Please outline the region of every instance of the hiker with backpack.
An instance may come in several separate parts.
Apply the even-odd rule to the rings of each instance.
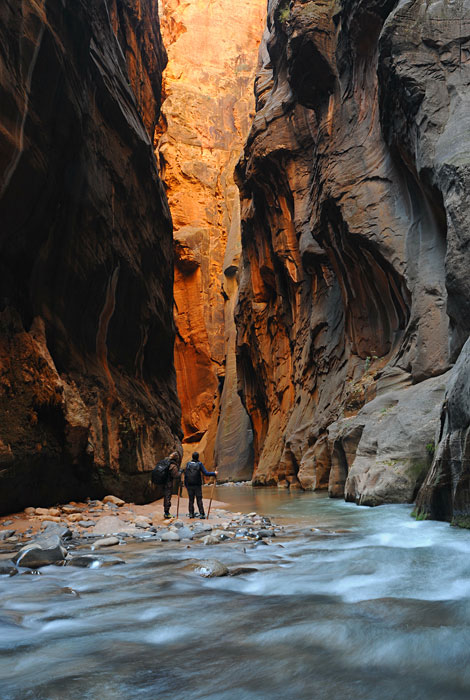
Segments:
[[[163,486],[164,492],[164,518],[167,519],[172,517],[170,513],[172,492],[174,480],[178,479],[178,483],[181,476],[180,466],[181,462],[181,456],[177,451],[170,453],[169,457],[160,460],[152,471],[151,479],[154,484]]]
[[[189,503],[188,509],[190,518],[198,517],[194,513],[194,500],[196,499],[199,512],[198,518],[205,519],[205,515],[202,494],[202,473],[206,476],[212,476],[217,477],[218,471],[208,472],[199,460],[199,453],[193,452],[191,460],[187,462],[184,472],[184,481],[188,493]]]

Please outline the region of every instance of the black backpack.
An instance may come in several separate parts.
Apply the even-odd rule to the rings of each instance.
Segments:
[[[169,475],[169,469],[170,465],[169,461],[166,457],[165,459],[159,461],[153,470],[151,476],[151,480],[154,484],[159,485],[163,485],[168,481]]]
[[[185,475],[185,484],[188,486],[196,486],[201,484],[200,467],[200,462],[190,461],[186,464]]]

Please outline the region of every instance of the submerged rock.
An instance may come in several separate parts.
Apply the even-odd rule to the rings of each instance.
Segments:
[[[70,558],[67,562],[67,566],[70,566],[84,568],[104,568],[124,564],[124,560],[117,558],[107,558],[90,555],[80,555]]]
[[[18,573],[17,567],[15,565],[13,561],[9,560],[4,560],[0,561],[0,575],[7,575],[12,576]]]
[[[107,537],[109,538],[104,538],[96,540],[93,544],[94,547],[108,547],[112,546],[119,545],[120,541],[117,537]]]
[[[207,535],[202,538],[202,543],[205,545],[214,545],[219,544],[221,540],[217,537],[211,534]]]
[[[204,560],[194,561],[185,566],[186,571],[192,571],[200,576],[207,578],[216,577],[220,577],[228,575],[229,571],[227,566],[218,560],[210,559]]]

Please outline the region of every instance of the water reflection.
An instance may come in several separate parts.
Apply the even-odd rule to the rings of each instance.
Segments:
[[[412,521],[409,506],[385,506],[372,510],[313,495],[222,486],[216,498],[231,501],[234,510],[262,512],[286,523],[300,523],[292,540],[275,540],[268,547],[227,543],[206,547],[196,544],[167,547],[148,542],[119,547],[125,566],[94,570],[47,567],[40,576],[19,576],[0,579],[0,697],[4,700],[46,700],[86,698],[104,700],[201,698],[219,700],[325,699],[354,698],[359,700],[400,699],[462,700],[470,695],[470,621],[469,534],[440,523]],[[187,559],[215,557],[228,565],[255,567],[258,572],[231,578],[203,580],[183,569]]]

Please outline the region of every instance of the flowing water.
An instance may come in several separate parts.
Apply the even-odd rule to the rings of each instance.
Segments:
[[[415,522],[410,516],[410,506],[359,507],[312,494],[257,490],[246,487],[220,487],[216,497],[231,504],[233,510],[261,512],[295,529],[291,539],[274,539],[270,546],[235,544],[169,546],[153,542],[128,543],[118,549],[126,565],[97,569],[43,567],[41,574],[0,577],[0,700],[124,700],[135,699],[294,700],[390,700],[467,700],[470,696],[470,533],[435,522]],[[257,572],[236,577],[203,579],[182,569],[187,559],[212,557],[234,566],[255,567]]]

